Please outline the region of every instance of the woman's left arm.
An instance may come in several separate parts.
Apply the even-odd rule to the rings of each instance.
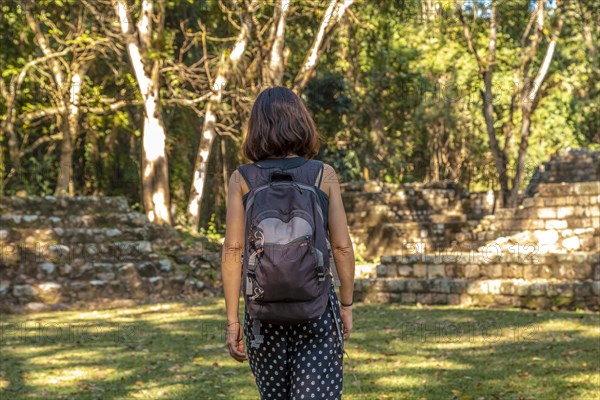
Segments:
[[[241,275],[242,271],[241,258],[244,242],[245,212],[242,200],[242,178],[237,169],[231,175],[228,188],[228,197],[226,221],[226,231],[222,251],[222,264],[221,262],[223,287],[226,306],[227,322],[229,324],[240,320],[238,315],[241,284]]]

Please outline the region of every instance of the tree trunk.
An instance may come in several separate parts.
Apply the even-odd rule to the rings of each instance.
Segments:
[[[488,70],[484,72],[484,77],[485,91],[482,95],[483,99],[483,112],[488,136],[490,143],[490,147],[494,161],[500,187],[501,207],[504,207],[507,203],[509,193],[508,182],[506,159],[505,155],[500,148],[497,138],[494,126],[493,94],[492,91],[492,70]]]
[[[269,61],[266,73],[266,78],[264,83],[268,85],[278,86],[282,83],[285,65],[284,64],[284,58],[283,54],[287,13],[289,5],[289,0],[282,0],[281,3],[278,3],[275,8],[276,21],[274,21],[274,26],[275,32],[270,54]]]
[[[146,214],[150,222],[158,224],[171,224],[169,179],[166,149],[166,133],[159,109],[159,66],[157,62],[153,63],[152,71],[149,75],[144,68],[144,59],[142,53],[143,45],[149,46],[151,41],[153,3],[149,0],[143,0],[142,5],[140,19],[137,25],[137,33],[133,32],[130,28],[131,15],[127,15],[127,5],[124,0],[113,0],[121,27],[121,31],[125,40],[129,57],[144,104],[144,123],[142,137],[142,197]]]
[[[69,119],[64,116],[60,116],[57,118],[61,121],[62,131],[62,139],[60,145],[60,149],[59,164],[57,182],[55,190],[55,196],[73,196],[73,188],[72,167],[71,162],[73,153],[70,123]]]
[[[510,206],[516,207],[518,200],[518,192],[523,179],[525,168],[527,151],[529,143],[531,118],[540,100],[538,94],[540,89],[546,78],[549,67],[552,60],[564,19],[564,13],[560,12],[557,25],[547,49],[541,66],[531,88],[526,88],[527,90],[531,89],[526,98],[521,99],[522,105],[521,142],[520,142],[515,174],[510,199]]]
[[[63,137],[61,142],[57,185],[54,195],[61,196],[67,195],[72,197],[75,193],[74,186],[73,169],[72,165],[73,161],[73,144],[78,135],[79,127],[80,104],[81,94],[81,81],[86,68],[82,68],[71,76],[69,93],[65,94],[65,112],[63,117]]]
[[[158,88],[153,88],[152,93],[144,102],[144,122],[142,142],[142,161],[141,165],[142,175],[142,184],[143,200],[146,213],[150,222],[158,224],[171,224],[169,179],[167,155],[165,149],[166,138],[165,129],[162,120],[159,115],[158,104]]]
[[[197,230],[200,219],[200,208],[204,191],[208,170],[208,161],[213,141],[217,134],[215,125],[216,123],[216,109],[222,98],[222,90],[228,82],[231,70],[238,64],[242,57],[246,48],[247,41],[251,27],[251,22],[249,18],[245,18],[244,23],[228,60],[222,55],[216,79],[213,88],[213,93],[209,99],[205,107],[205,113],[202,132],[200,139],[194,167],[194,171],[187,209],[188,222],[193,230]]]
[[[333,30],[342,18],[346,10],[353,2],[353,0],[345,0],[339,4],[337,0],[331,0],[319,28],[314,40],[306,56],[302,66],[294,81],[293,91],[298,95],[302,92],[312,76],[318,64],[318,62],[330,37]]]

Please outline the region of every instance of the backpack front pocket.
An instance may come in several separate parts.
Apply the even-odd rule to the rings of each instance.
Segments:
[[[313,300],[320,295],[321,289],[317,275],[317,257],[310,236],[304,236],[285,244],[264,243],[263,251],[259,259],[256,271],[256,278],[258,285],[264,289],[264,293],[258,300],[265,302],[293,302]]]

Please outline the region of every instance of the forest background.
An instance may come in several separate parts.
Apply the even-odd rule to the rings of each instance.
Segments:
[[[0,0],[0,194],[125,196],[136,209],[145,211],[151,221],[222,232],[229,175],[241,163],[240,146],[253,100],[266,86],[285,85],[300,95],[313,115],[324,140],[318,158],[334,166],[342,182],[375,180],[394,183],[455,181],[472,190],[498,190],[501,205],[514,205],[536,166],[556,152],[571,147],[600,148],[599,110],[598,5],[594,0],[394,0],[336,0],[268,1],[246,0]]]

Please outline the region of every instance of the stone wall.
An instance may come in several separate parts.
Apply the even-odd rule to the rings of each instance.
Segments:
[[[218,292],[220,285],[215,272],[220,270],[216,254],[202,251],[202,248],[185,247],[175,229],[150,224],[143,214],[131,212],[125,198],[64,197],[0,197],[0,312],[20,312],[85,307],[90,308],[97,304],[126,300],[141,301],[153,301],[191,297],[198,298]]]
[[[600,310],[600,183],[597,172],[600,162],[600,152],[572,151],[553,158],[537,170],[535,178],[518,207],[511,209],[500,209],[493,215],[487,215],[475,224],[463,224],[461,231],[452,233],[453,243],[449,246],[433,247],[419,244],[418,238],[402,237],[404,243],[387,256],[382,257],[374,278],[357,279],[356,299],[366,301],[435,304],[454,304],[496,306],[515,306],[535,308],[584,308]],[[452,208],[449,212],[453,216],[457,208]],[[596,181],[585,181],[586,175]],[[579,171],[587,171],[585,176]]]
[[[386,254],[394,254],[402,250],[408,244],[418,243],[422,248],[435,249],[449,247],[456,239],[456,235],[474,228],[482,217],[491,213],[494,205],[494,193],[469,193],[459,185],[450,182],[433,185],[415,184],[404,185],[370,182],[364,183],[350,183],[342,185],[342,194],[352,238],[355,245],[365,244],[360,256],[371,258]]]

